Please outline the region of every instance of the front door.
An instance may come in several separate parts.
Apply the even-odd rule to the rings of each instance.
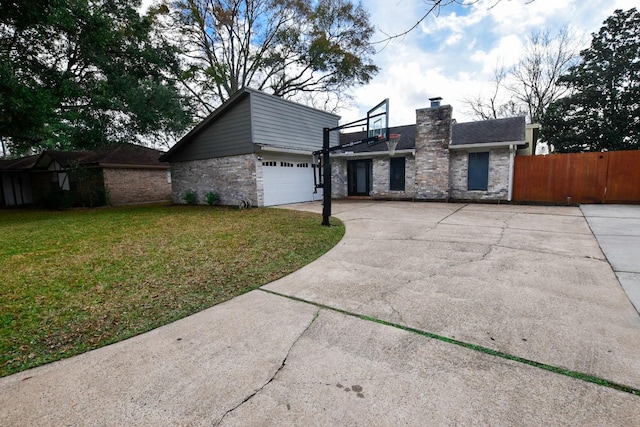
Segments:
[[[364,160],[355,160],[349,161],[347,165],[348,173],[348,196],[369,196],[372,188],[372,163],[371,159],[366,159]]]

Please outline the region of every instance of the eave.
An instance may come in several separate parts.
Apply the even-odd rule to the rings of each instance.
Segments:
[[[451,144],[447,147],[451,150],[475,150],[491,148],[499,148],[522,145],[528,143],[524,141],[510,141],[494,142],[484,143],[462,144],[457,145]]]

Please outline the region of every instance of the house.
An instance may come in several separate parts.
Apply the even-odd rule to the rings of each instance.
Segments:
[[[322,199],[322,191],[315,189],[313,152],[323,147],[323,128],[337,127],[339,116],[282,99],[253,89],[245,88],[229,99],[187,134],[160,159],[169,163],[171,168],[173,199],[175,203],[185,203],[185,196],[188,192],[196,194],[198,203],[205,203],[206,195],[211,192],[217,193],[221,204],[228,205],[250,204],[254,206],[268,206]],[[338,145],[338,135],[334,132],[331,138],[331,145]]]
[[[372,145],[360,144],[332,154],[332,197],[368,196],[374,199],[432,200],[478,200],[511,201],[514,161],[517,149],[526,146],[525,135],[525,117],[520,117],[463,123],[456,123],[452,118],[452,106],[440,104],[440,98],[433,98],[431,107],[416,110],[416,124],[389,128],[389,133],[401,135],[393,155],[389,154],[387,144],[383,142]],[[342,145],[362,139],[366,136],[364,132],[342,134],[340,141]]]
[[[339,116],[288,101],[250,89],[244,89],[217,109],[176,144],[161,160],[170,163],[174,202],[185,203],[186,193],[196,193],[199,203],[205,203],[206,193],[217,192],[222,204],[235,205],[245,201],[255,206],[268,206],[322,199],[321,190],[315,190],[313,152],[322,148],[323,128],[336,128]],[[332,198],[362,196],[377,199],[422,200],[510,200],[514,159],[517,149],[525,146],[525,117],[456,124],[452,117],[452,106],[440,104],[440,98],[433,98],[431,107],[416,110],[416,124],[389,128],[389,134],[401,134],[392,156],[385,142],[347,146],[351,142],[366,139],[366,132],[344,133],[330,132],[330,146],[342,145],[346,148],[331,152],[332,177]]]
[[[37,159],[38,155],[34,155],[11,160],[0,160],[0,206],[17,206],[30,205],[34,204],[33,191],[31,185],[31,179],[29,169]]]
[[[9,206],[40,205],[63,206],[95,206],[107,204],[118,205],[158,202],[171,200],[171,185],[168,165],[160,162],[159,158],[162,152],[133,144],[119,144],[91,151],[67,151],[47,150],[38,155],[29,156],[14,160],[0,160],[0,205]]]

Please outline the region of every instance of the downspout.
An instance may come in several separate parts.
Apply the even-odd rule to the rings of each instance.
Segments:
[[[510,202],[512,201],[513,189],[514,165],[514,161],[516,146],[514,143],[509,146],[509,175],[508,190],[508,194],[507,201]]]

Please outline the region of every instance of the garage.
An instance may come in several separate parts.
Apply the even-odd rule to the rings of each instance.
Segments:
[[[293,155],[274,155],[263,156],[262,162],[264,197],[264,206],[271,206],[292,203],[304,202],[322,199],[322,190],[318,189],[318,193],[314,193],[314,170],[311,156]]]

